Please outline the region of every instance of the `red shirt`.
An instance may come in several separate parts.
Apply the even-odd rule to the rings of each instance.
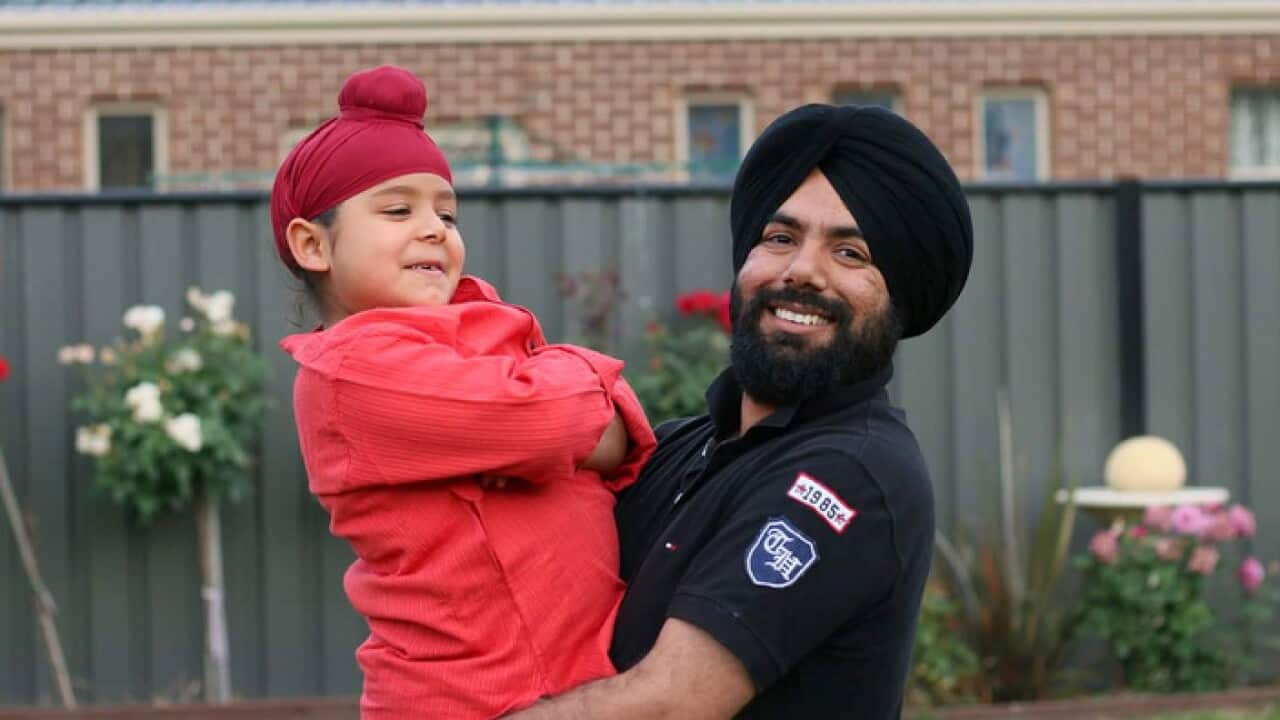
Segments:
[[[294,387],[295,416],[310,488],[331,515],[331,532],[348,540],[358,556],[343,580],[351,604],[368,620],[370,636],[355,653],[364,674],[362,718],[484,718],[497,716],[614,671],[606,655],[621,593],[613,491],[632,483],[656,443],[635,394],[621,377],[622,362],[580,347],[546,344],[535,318],[527,310],[501,303],[487,283],[465,276],[449,306],[368,310],[351,316],[325,331],[287,336],[281,344],[300,364]],[[624,465],[607,478],[577,467],[589,456],[617,408],[632,438]],[[500,490],[483,490],[475,480],[481,474],[523,479]]]

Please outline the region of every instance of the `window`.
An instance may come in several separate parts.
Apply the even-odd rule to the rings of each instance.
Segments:
[[[900,112],[900,97],[895,91],[886,89],[872,89],[868,90],[839,90],[833,94],[833,104],[840,105],[852,105],[881,107],[896,112]]]
[[[1280,176],[1280,88],[1234,89],[1231,100],[1230,170],[1233,176],[1242,177],[1256,176],[1269,177]]]
[[[86,117],[85,169],[87,188],[92,189],[156,188],[165,167],[165,118],[161,111],[149,106],[102,106],[92,109]]]
[[[979,174],[982,179],[1023,182],[1048,179],[1049,171],[1047,102],[1042,92],[1036,91],[987,92],[979,101],[978,143],[980,164]]]
[[[719,180],[733,177],[749,140],[747,133],[751,123],[749,106],[743,98],[725,97],[703,97],[687,100],[682,109],[680,123],[681,132],[678,136],[678,158],[689,168],[689,177],[704,180]]]

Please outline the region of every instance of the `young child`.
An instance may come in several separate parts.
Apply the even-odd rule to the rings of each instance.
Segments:
[[[457,225],[457,204],[446,159],[422,128],[427,98],[421,81],[404,69],[386,66],[355,73],[339,94],[340,115],[321,125],[291,151],[277,174],[271,197],[272,225],[280,258],[306,285],[321,310],[323,330],[286,337],[281,345],[300,365],[294,389],[296,423],[311,490],[331,515],[331,532],[348,540],[357,555],[343,582],[351,603],[367,620],[371,633],[355,654],[365,677],[360,709],[363,718],[489,718],[614,671],[606,655],[620,593],[613,492],[631,483],[656,443],[636,397],[621,377],[622,362],[580,347],[548,344],[530,312],[502,302],[489,284],[462,274],[465,251]],[[491,478],[518,478],[499,490]]]

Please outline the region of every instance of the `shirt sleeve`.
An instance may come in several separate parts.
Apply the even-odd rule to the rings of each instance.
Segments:
[[[786,467],[767,468],[729,499],[720,528],[698,552],[678,587],[667,613],[707,631],[742,661],[760,692],[773,684],[843,624],[890,598],[902,568],[894,538],[894,519],[876,479],[851,455],[833,450],[817,450],[788,457]]]
[[[624,379],[619,378],[612,388],[611,397],[616,411],[622,420],[628,434],[629,442],[628,450],[620,466],[612,473],[604,477],[605,484],[615,492],[621,491],[635,482],[642,468],[654,451],[657,443],[656,438],[641,404],[633,389]]]
[[[481,355],[463,356],[454,348],[411,331],[382,328],[355,336],[343,343],[339,362],[331,364],[333,423],[350,451],[344,481],[355,486],[416,482],[463,477],[482,473],[517,477],[533,482],[570,475],[591,453],[614,413],[611,391],[620,378],[622,362],[588,350],[551,345],[539,347],[526,358]]]

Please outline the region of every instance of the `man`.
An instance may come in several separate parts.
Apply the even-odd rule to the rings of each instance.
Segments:
[[[519,717],[592,718],[888,718],[899,717],[919,605],[931,559],[934,502],[923,458],[901,412],[889,404],[885,388],[898,338],[919,335],[933,326],[956,300],[972,261],[972,221],[957,179],[938,149],[912,124],[882,109],[809,105],[777,118],[749,150],[735,181],[731,206],[734,268],[732,365],[707,390],[709,415],[659,427],[660,447],[617,507],[624,579],[630,583],[616,622],[611,656],[621,673],[535,706]]]

